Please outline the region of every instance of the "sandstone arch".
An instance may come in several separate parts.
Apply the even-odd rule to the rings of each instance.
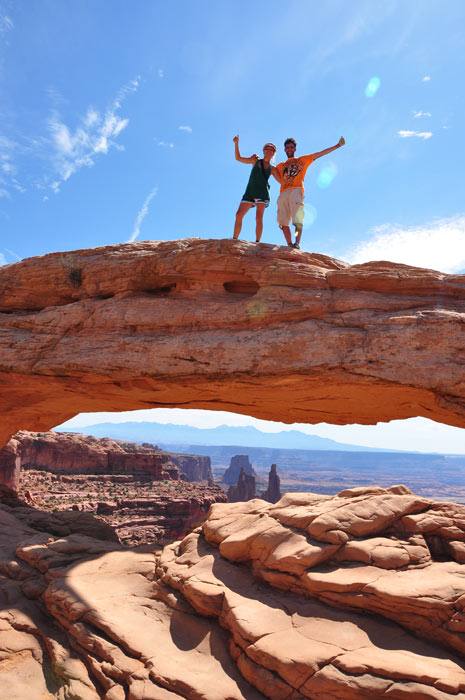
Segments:
[[[351,266],[323,255],[305,253],[271,245],[221,240],[188,239],[169,242],[144,242],[45,255],[0,268],[0,445],[19,429],[46,430],[80,412],[161,407],[190,407],[228,410],[264,418],[291,422],[372,423],[417,415],[465,428],[465,278],[383,261]]]

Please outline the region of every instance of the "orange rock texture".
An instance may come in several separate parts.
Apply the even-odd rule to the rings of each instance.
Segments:
[[[14,438],[18,445],[22,469],[44,469],[51,472],[66,474],[128,474],[155,481],[164,480],[179,480],[180,470],[169,454],[152,445],[141,445],[134,443],[114,440],[110,438],[98,438],[78,433],[37,432],[19,431]]]
[[[116,543],[76,533],[53,534],[26,509],[14,504],[0,506],[0,571],[2,602],[0,613],[0,698],[7,700],[78,698],[84,700],[258,700],[265,697],[274,700],[465,700],[465,563],[465,507],[419,498],[401,485],[389,489],[369,488],[348,490],[332,497],[313,494],[288,494],[274,505],[258,499],[245,503],[213,505],[205,525],[161,551],[123,549]],[[55,529],[61,514],[54,514]]]
[[[19,429],[46,430],[81,412],[166,407],[219,409],[289,422],[367,423],[419,415],[465,428],[465,325],[465,278],[383,261],[351,266],[325,256],[265,244],[255,245],[241,241],[190,239],[166,242],[144,242],[45,255],[0,268],[0,445]]]

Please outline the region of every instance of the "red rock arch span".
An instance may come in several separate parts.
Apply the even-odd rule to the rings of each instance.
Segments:
[[[0,269],[0,445],[19,429],[46,430],[80,412],[162,407],[222,409],[285,422],[371,423],[420,415],[455,426],[465,427],[465,278],[383,261],[351,266],[329,257],[270,245],[222,240],[189,239],[169,242],[144,242],[35,257]]]

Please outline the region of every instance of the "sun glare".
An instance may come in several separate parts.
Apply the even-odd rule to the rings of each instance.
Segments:
[[[365,96],[368,98],[374,97],[380,88],[381,82],[380,78],[377,76],[372,76],[368,82],[365,89]]]

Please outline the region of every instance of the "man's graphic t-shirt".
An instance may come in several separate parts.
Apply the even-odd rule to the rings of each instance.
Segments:
[[[287,189],[294,188],[303,188],[304,179],[308,168],[314,159],[313,155],[305,155],[297,158],[291,158],[284,162],[277,165],[276,167],[278,171],[281,182],[281,192]]]

